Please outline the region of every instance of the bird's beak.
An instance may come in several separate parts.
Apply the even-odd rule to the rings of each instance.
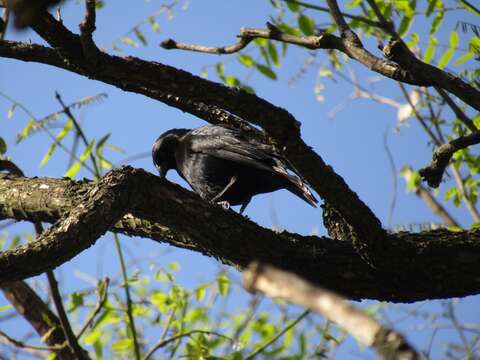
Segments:
[[[165,178],[166,175],[168,171],[168,168],[166,164],[162,164],[160,165],[155,165],[159,173],[160,178]]]

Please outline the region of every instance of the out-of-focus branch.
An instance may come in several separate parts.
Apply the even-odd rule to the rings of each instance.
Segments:
[[[346,18],[359,21],[369,25],[372,26],[385,30],[384,26],[385,25],[380,22],[368,19],[367,17],[360,16],[346,13],[342,12],[341,14]],[[308,9],[316,10],[329,13],[330,12],[330,8],[300,1],[292,0],[283,0],[284,2],[298,5]]]
[[[415,190],[416,195],[422,199],[425,203],[432,211],[435,214],[440,217],[446,226],[460,227],[460,225],[448,212],[435,198],[428,189],[423,186],[422,184],[418,184]],[[406,168],[402,170],[402,174],[404,178],[407,183],[409,182],[413,173],[411,168]]]
[[[472,132],[476,132],[479,130],[474,124],[472,120],[464,113],[447,93],[442,89],[438,87],[434,87],[440,95],[445,101],[453,111],[458,118],[463,122],[465,126],[471,130]]]
[[[428,185],[435,188],[439,186],[446,168],[449,164],[452,156],[457,151],[479,143],[480,143],[480,132],[475,132],[464,136],[460,136],[460,137],[440,146],[434,153],[431,163],[427,166],[419,170],[420,174],[425,181],[427,181]]]
[[[383,359],[421,359],[419,355],[403,336],[391,329],[385,328],[373,317],[355,308],[342,297],[334,293],[308,282],[294,274],[280,270],[274,267],[257,263],[252,263],[244,274],[244,287],[249,291],[259,291],[271,297],[278,297],[312,310],[334,322],[351,334],[359,343],[369,347],[373,347]]]
[[[73,354],[67,345],[67,341],[61,328],[59,319],[48,307],[38,295],[23,281],[16,281],[18,282],[1,283],[0,288],[9,302],[15,307],[16,311],[28,321],[49,347],[57,348],[57,355],[60,359],[71,360],[78,360],[77,356]]]

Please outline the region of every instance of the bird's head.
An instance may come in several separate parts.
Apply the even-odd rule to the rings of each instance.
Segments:
[[[152,150],[152,156],[153,162],[158,171],[159,171],[160,177],[164,178],[170,169],[177,169],[177,166],[175,158],[175,152],[178,146],[179,139],[189,131],[189,129],[171,129],[159,136],[153,145]]]

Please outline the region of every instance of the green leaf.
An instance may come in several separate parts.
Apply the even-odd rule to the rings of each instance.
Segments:
[[[224,79],[225,83],[230,86],[235,87],[241,86],[240,85],[240,81],[237,77],[233,76],[226,76]]]
[[[155,32],[160,32],[160,27],[158,23],[153,16],[149,16],[148,19],[149,22],[152,28]]]
[[[133,344],[133,339],[129,338],[125,338],[116,342],[111,345],[111,349],[116,352],[121,352],[119,353],[125,352],[131,348]]]
[[[268,52],[272,61],[275,66],[279,67],[280,65],[279,60],[279,56],[276,48],[274,43],[272,41],[268,41],[267,46]]]
[[[298,24],[300,29],[303,33],[304,34],[308,36],[314,34],[315,26],[315,24],[312,18],[306,15],[302,14],[298,17]]]
[[[2,155],[6,153],[7,151],[7,145],[4,139],[0,136],[0,155]]]
[[[229,285],[230,281],[226,275],[225,274],[221,274],[217,279],[218,290],[222,296],[226,296],[228,293],[229,289]]]
[[[261,47],[266,46],[267,42],[267,40],[263,38],[256,38],[252,41],[256,44]]]
[[[16,143],[18,143],[26,137],[27,137],[33,128],[34,126],[35,120],[31,119],[30,119],[25,127],[18,135],[16,141]]]
[[[454,54],[454,50],[452,49],[448,49],[443,55],[440,60],[438,64],[439,69],[443,69],[450,61],[452,59]]]
[[[96,141],[92,140],[85,151],[84,152],[80,157],[80,160],[72,165],[67,171],[64,175],[64,177],[70,178],[74,178],[91,153],[95,142]]]
[[[457,59],[454,63],[456,65],[461,65],[463,64],[472,58],[475,54],[472,52],[467,52],[467,53]]]
[[[209,285],[208,284],[204,284],[195,289],[195,296],[197,301],[202,301],[204,298],[206,293],[206,289],[207,289]]]
[[[290,10],[290,11],[295,12],[295,13],[299,11],[300,7],[298,4],[287,0],[286,2],[287,6]]]
[[[12,118],[14,113],[17,106],[17,105],[15,102],[8,110],[7,114],[7,118],[10,119]]]
[[[356,7],[363,1],[361,0],[352,0],[346,4],[346,8],[349,9],[351,9]]]
[[[438,42],[438,40],[433,36],[431,36],[429,42],[429,44],[423,58],[423,61],[427,63],[430,63],[435,53],[435,49]]]
[[[174,272],[178,272],[180,269],[180,264],[177,262],[173,261],[169,263],[168,267],[170,271]]]
[[[432,35],[436,33],[441,24],[443,19],[444,13],[445,12],[441,11],[439,12],[438,12],[433,21],[430,30],[430,34]]]
[[[145,46],[147,46],[147,41],[144,35],[138,28],[134,28],[134,33],[138,40]]]
[[[450,35],[450,46],[452,49],[456,49],[458,45],[459,39],[457,32],[453,31],[452,31]]]
[[[0,312],[2,312],[8,310],[12,308],[12,305],[10,304],[5,305],[0,307]]]
[[[40,163],[40,167],[42,167],[46,165],[50,159],[53,154],[53,153],[56,148],[57,143],[52,143],[49,148],[47,152],[42,159]]]
[[[254,64],[255,63],[252,57],[246,54],[241,54],[237,57],[239,62],[243,65],[248,68],[251,68]]]
[[[74,124],[72,119],[69,119],[66,123],[64,127],[59,133],[56,137],[56,140],[59,142],[64,139],[66,135],[70,132],[73,127],[73,123]]]
[[[413,22],[414,17],[412,16],[414,15],[405,15],[400,23],[398,30],[398,34],[401,36],[403,36],[407,33]]]
[[[134,40],[127,36],[125,36],[121,38],[121,42],[127,45],[131,46],[135,48],[138,48],[138,45]]]
[[[428,0],[429,4],[426,10],[425,16],[426,15],[428,17],[430,16],[435,8],[435,6],[438,0]]]
[[[255,64],[256,68],[264,75],[269,78],[273,80],[277,80],[277,75],[267,66],[260,64]]]
[[[70,312],[74,311],[75,310],[79,307],[84,305],[84,295],[80,293],[76,292],[74,292],[70,294],[70,298],[71,306],[68,310]]]
[[[418,43],[420,39],[419,35],[415,32],[412,32],[410,41],[407,44],[407,45],[410,49],[416,46]]]

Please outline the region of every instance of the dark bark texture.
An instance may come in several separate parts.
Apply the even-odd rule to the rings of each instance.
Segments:
[[[93,243],[99,233],[107,230],[149,238],[176,246],[196,251],[242,269],[255,259],[293,272],[311,281],[355,299],[366,298],[402,302],[476,294],[480,292],[480,270],[477,265],[480,260],[480,230],[453,232],[441,230],[418,233],[403,232],[385,235],[380,241],[378,256],[393,264],[389,271],[375,270],[359,257],[351,241],[339,241],[325,237],[303,236],[286,232],[279,233],[263,228],[230,210],[226,211],[201,199],[197,195],[142,170],[127,167],[110,173],[99,183],[42,178],[17,178],[5,176],[0,178],[0,219],[11,218],[55,223],[51,230],[46,231],[42,247],[34,243],[0,254],[0,282],[22,279],[62,264]],[[97,211],[94,205],[99,201],[98,194],[112,193],[128,202],[122,202],[123,218],[119,210],[107,220],[101,222],[103,230],[92,230],[92,226],[80,226],[74,239],[67,238],[63,241],[45,236],[66,223],[65,214],[73,225],[76,217],[86,218],[77,208],[89,209],[92,218],[109,217],[103,211],[105,204]],[[62,242],[63,250],[59,252],[49,241],[55,244]],[[110,204],[109,195],[100,197]],[[29,264],[23,268],[19,264]]]

